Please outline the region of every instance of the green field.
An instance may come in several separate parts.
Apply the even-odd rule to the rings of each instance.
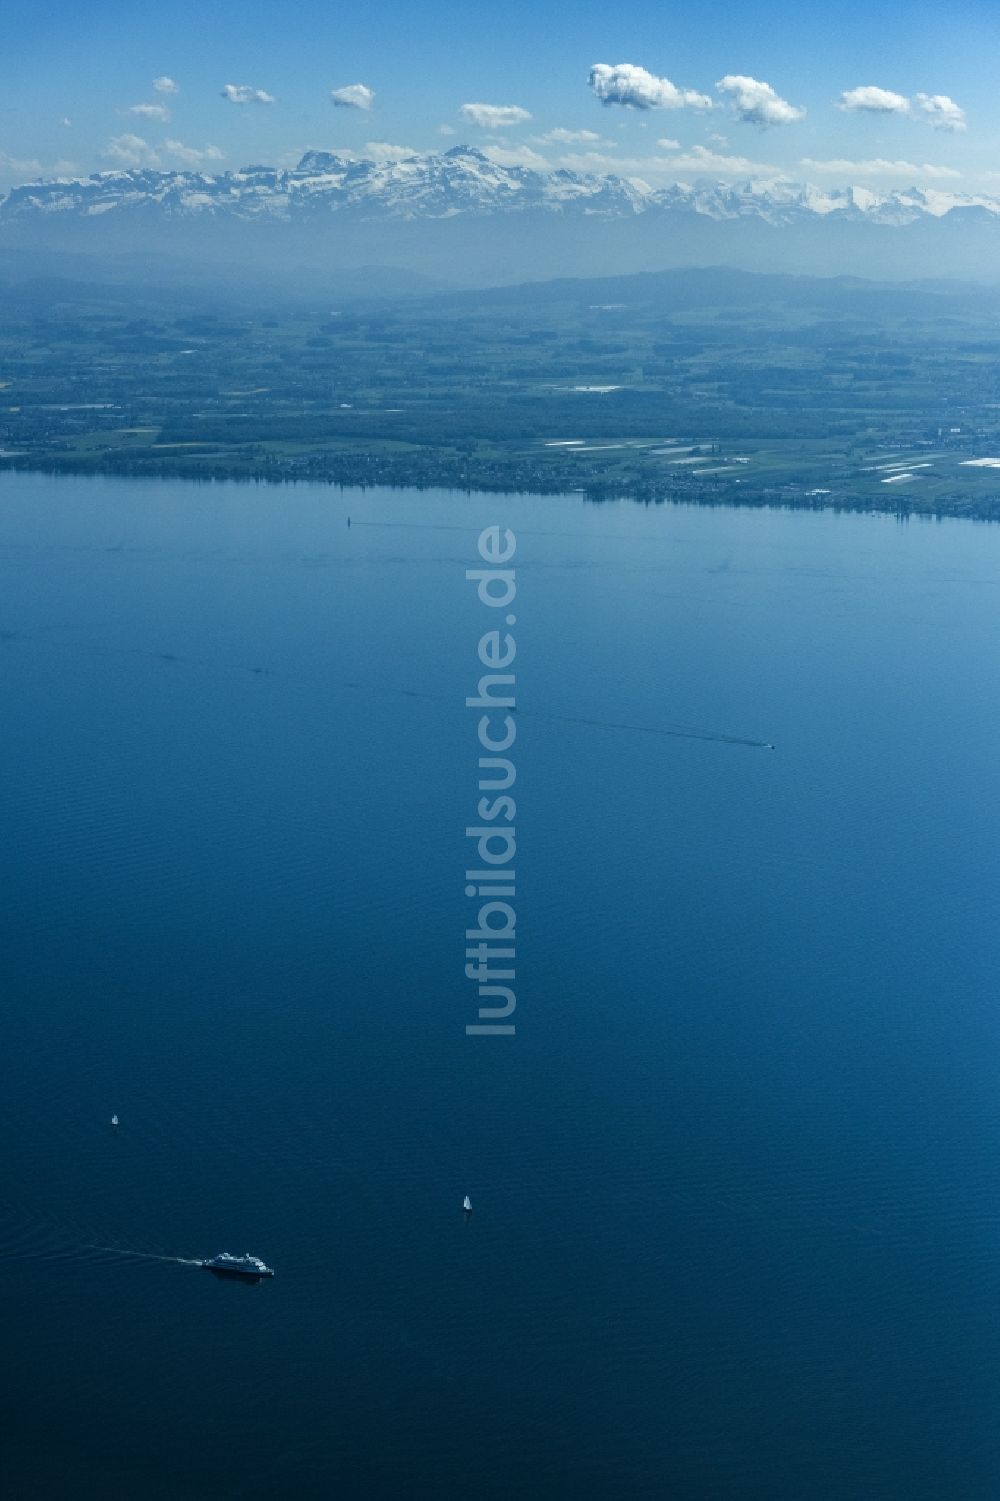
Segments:
[[[62,283],[0,288],[0,463],[86,472],[153,473],[552,491],[582,489],[589,495],[1000,516],[1000,470],[970,462],[1000,457],[1000,299],[991,290],[959,287],[894,289],[861,284],[701,271],[326,307],[307,301],[206,303],[203,294],[135,292]]]

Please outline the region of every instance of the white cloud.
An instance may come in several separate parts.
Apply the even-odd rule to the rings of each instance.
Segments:
[[[675,180],[678,173],[725,176],[784,176],[782,169],[772,164],[756,162],[746,157],[716,153],[701,145],[676,154],[647,157],[619,157],[594,151],[563,156],[558,165],[583,174],[612,174],[622,176],[636,176]]]
[[[454,127],[449,124],[444,123],[439,125],[437,128],[437,133],[444,137],[452,137],[457,133]]]
[[[709,109],[713,106],[710,98],[693,90],[679,88],[666,78],[657,77],[641,66],[625,63],[614,66],[601,63],[592,66],[589,77],[589,84],[597,98],[605,105],[618,104],[627,107],[643,110],[655,108],[676,109],[688,107],[696,109]]]
[[[349,108],[364,111],[370,111],[374,105],[375,94],[373,90],[360,82],[331,91],[330,99],[336,108]]]
[[[276,102],[275,98],[264,90],[247,85],[226,84],[221,92],[221,96],[230,102],[240,105],[255,103],[260,104],[272,104]]]
[[[967,129],[965,111],[946,94],[930,95],[919,92],[916,96],[916,104],[927,122],[937,129],[953,132],[961,132]]]
[[[503,106],[472,102],[461,105],[459,112],[463,119],[480,128],[491,130],[504,129],[522,124],[532,119],[530,112],[518,106]]]
[[[680,149],[681,143],[673,138],[658,138],[656,144],[662,149],[671,151]]]
[[[727,175],[782,175],[781,169],[772,164],[760,163],[739,155],[717,153],[702,145],[695,145],[682,155],[669,158],[671,167],[676,170],[711,172]]]
[[[0,177],[9,177],[22,182],[27,178],[47,178],[72,175],[80,170],[77,163],[65,160],[60,160],[48,166],[37,159],[26,159],[13,157],[0,150]]]
[[[118,167],[131,168],[161,168],[167,159],[189,167],[196,167],[208,162],[218,162],[223,160],[223,152],[212,144],[200,149],[188,146],[178,139],[167,139],[161,147],[155,149],[141,137],[129,132],[110,139],[102,153],[103,157]]]
[[[412,148],[409,148],[384,142],[373,141],[365,143],[365,156],[376,161],[384,162],[404,160],[420,154]]]
[[[963,132],[966,128],[966,117],[963,109],[947,95],[918,93],[912,101],[904,96],[873,85],[868,85],[845,91],[838,102],[838,108],[844,111],[883,114],[909,115],[915,111],[923,120],[937,129],[952,132]]]
[[[873,159],[857,161],[842,159],[818,160],[806,157],[801,159],[800,165],[807,170],[831,174],[842,177],[890,177],[901,178],[912,182],[920,178],[958,178],[963,175],[955,169],[931,164],[917,164],[904,160]]]
[[[207,161],[223,161],[223,153],[217,146],[207,145],[201,149],[190,147],[178,140],[169,139],[164,142],[163,149],[169,156],[185,165],[197,166]]]
[[[534,138],[539,144],[589,144],[596,145],[602,143],[602,137],[597,133],[588,129],[572,130],[560,127],[555,128],[544,134]]]
[[[910,102],[906,97],[892,91],[873,85],[865,85],[842,92],[836,108],[846,112],[859,112],[881,114],[908,114],[910,110]]]
[[[166,122],[170,121],[170,111],[165,105],[154,103],[141,103],[130,107],[125,111],[128,115]]]
[[[6,153],[0,151],[0,170],[5,174],[13,174],[20,177],[38,177],[43,171],[42,163],[37,159],[23,159],[11,157]]]
[[[63,117],[60,122],[61,126],[68,128],[72,128],[72,120],[68,117]]]
[[[171,77],[162,75],[153,80],[152,85],[153,89],[157,92],[166,95],[177,95],[180,91],[179,86]]]
[[[790,124],[802,119],[806,114],[805,108],[794,106],[779,96],[768,83],[744,75],[726,75],[714,85],[720,93],[729,96],[735,115],[744,122],[764,127]]]
[[[655,159],[618,157],[608,153],[593,151],[574,153],[567,153],[559,159],[558,165],[571,171],[585,175],[601,175],[610,174],[626,176],[648,169],[655,166]],[[663,158],[664,166],[667,159]]]
[[[133,168],[159,165],[159,158],[156,152],[143,138],[131,133],[125,133],[110,139],[101,154],[106,159],[121,167]]]
[[[551,170],[551,163],[544,157],[527,146],[507,147],[496,145],[489,145],[484,148],[483,154],[496,164],[505,167],[524,167],[534,171],[547,172]]]

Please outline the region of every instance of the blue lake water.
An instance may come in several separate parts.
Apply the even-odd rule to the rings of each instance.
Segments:
[[[851,516],[639,506],[537,498],[4,476],[0,480],[0,865],[3,954],[0,1228],[4,1498],[213,1501],[223,1498],[706,1498],[710,1501],[994,1501],[1000,1493],[1000,1012],[998,1008],[1000,527]],[[466,825],[478,821],[474,692],[484,611],[468,581],[479,529],[495,522],[517,533],[518,997],[515,1038],[467,1038],[476,995],[464,976]],[[264,1255],[279,1275],[250,1289],[153,1256],[200,1257],[225,1249]],[[680,724],[778,748],[657,733]]]

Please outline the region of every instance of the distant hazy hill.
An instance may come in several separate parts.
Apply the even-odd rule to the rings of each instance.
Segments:
[[[296,275],[379,267],[411,273],[415,291],[422,276],[461,285],[487,285],[566,273],[583,276],[721,263],[744,268],[911,278],[918,274],[991,276],[1000,250],[1000,199],[916,188],[879,193],[859,187],[828,189],[776,179],[755,179],[736,184],[705,182],[654,189],[637,179],[499,166],[471,147],[457,147],[443,154],[376,163],[311,150],[290,170],[258,166],[219,175],[134,169],[28,184],[12,189],[0,204],[0,246],[59,249],[94,256],[150,253]]]
[[[832,317],[869,315],[883,317],[943,316],[951,312],[993,317],[1000,302],[1000,285],[926,279],[910,283],[874,281],[855,276],[816,277],[803,274],[759,273],[717,266],[684,268],[593,278],[560,278],[435,294],[433,302],[442,308],[479,307],[539,307],[565,303],[610,312],[620,309],[655,309],[661,313],[724,311],[747,313],[767,309],[788,313],[796,309]]]

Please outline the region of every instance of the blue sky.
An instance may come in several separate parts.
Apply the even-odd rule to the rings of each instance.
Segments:
[[[309,146],[388,156],[405,148],[428,151],[467,141],[505,161],[623,172],[656,181],[778,172],[811,181],[1000,192],[1000,108],[995,80],[1000,48],[1000,5],[979,3],[820,4],[779,0],[680,7],[510,0],[502,8],[376,0],[364,6],[166,1],[151,9],[91,0],[86,5],[20,0],[5,5],[0,25],[0,183],[61,171],[82,174],[126,165],[199,166],[214,172],[255,162],[291,163]],[[588,80],[597,64],[644,70],[597,79],[604,105]],[[461,107],[477,104],[525,112],[513,120]],[[361,83],[370,93],[350,93],[338,108],[330,94]],[[589,132],[598,139],[552,139],[552,132]],[[222,97],[226,84],[265,95]]]

